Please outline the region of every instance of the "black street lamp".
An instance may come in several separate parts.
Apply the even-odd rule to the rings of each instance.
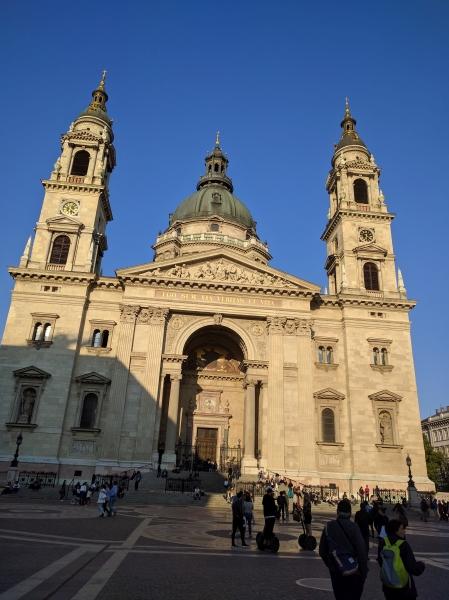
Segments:
[[[22,443],[23,439],[22,433],[19,433],[19,434],[16,439],[16,448],[15,453],[10,465],[12,467],[18,467],[19,448]]]
[[[411,469],[412,461],[408,453],[406,459],[406,464],[408,468],[408,475],[409,479],[408,483],[408,487],[415,487],[415,484],[412,478],[412,474]]]

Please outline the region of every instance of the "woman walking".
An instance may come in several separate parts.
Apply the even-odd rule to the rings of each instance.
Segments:
[[[97,501],[97,504],[99,512],[99,517],[105,517],[107,502],[107,494],[106,489],[104,485],[102,485],[100,489]]]

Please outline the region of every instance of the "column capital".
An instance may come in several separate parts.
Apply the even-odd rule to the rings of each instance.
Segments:
[[[180,381],[182,380],[182,374],[172,373],[169,374],[170,380],[171,382]]]
[[[141,307],[134,305],[130,305],[120,304],[120,321],[126,323],[134,323],[140,311]]]
[[[269,335],[276,334],[283,334],[284,330],[284,326],[287,318],[281,317],[267,317],[267,327]]]
[[[246,389],[249,387],[254,387],[257,385],[258,381],[254,379],[246,379],[242,384],[243,388]]]
[[[140,323],[154,325],[163,325],[166,321],[169,313],[169,309],[165,308],[146,307],[142,307],[138,316],[138,322]]]

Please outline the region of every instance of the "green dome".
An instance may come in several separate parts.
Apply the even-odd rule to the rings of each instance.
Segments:
[[[203,187],[185,199],[177,208],[170,218],[170,225],[177,221],[193,220],[197,218],[219,215],[225,219],[236,223],[246,228],[255,228],[255,223],[247,207],[235,196],[222,185],[209,185]]]
[[[108,115],[105,111],[100,108],[93,108],[89,106],[86,110],[79,114],[77,118],[78,119],[82,117],[94,117],[99,119],[106,123],[106,124],[111,125],[112,122]]]

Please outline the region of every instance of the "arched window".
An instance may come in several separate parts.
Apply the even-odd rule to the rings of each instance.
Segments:
[[[90,154],[85,150],[79,150],[74,156],[71,171],[71,175],[84,176],[87,174],[90,158]]]
[[[108,348],[109,335],[109,331],[107,330],[103,330],[101,338],[101,347],[106,348]]]
[[[388,365],[388,352],[386,348],[382,348],[381,351],[381,364],[384,366]]]
[[[355,179],[353,186],[354,196],[355,202],[359,203],[368,204],[368,192],[367,185],[365,181],[361,179]]]
[[[52,327],[50,323],[46,323],[44,326],[43,331],[43,338],[45,341],[49,341],[51,339]]]
[[[65,235],[58,235],[54,240],[51,253],[50,259],[50,263],[53,264],[65,265],[66,264],[70,247],[70,238]]]
[[[320,363],[324,363],[325,361],[325,350],[324,346],[319,346],[318,351],[318,362]]]
[[[43,327],[42,323],[38,322],[37,321],[34,326],[32,338],[34,341],[38,341],[42,339],[43,331]]]
[[[373,364],[375,365],[379,365],[380,363],[380,355],[379,350],[376,346],[374,349],[373,347]]]
[[[322,420],[322,441],[329,443],[335,443],[335,424],[334,411],[326,407],[322,412],[321,416]]]
[[[92,339],[92,347],[101,347],[101,332],[99,329],[95,329],[93,332]]]
[[[332,364],[333,362],[333,348],[330,346],[329,345],[326,349],[326,361],[328,364]]]
[[[84,397],[82,413],[80,421],[80,428],[91,429],[95,427],[97,407],[98,403],[98,398],[97,394],[93,393],[89,393]]]
[[[214,165],[214,170],[217,174],[219,171],[219,165],[220,164],[216,163]]]
[[[369,262],[365,263],[363,269],[365,290],[379,290],[379,282],[378,271],[377,267],[374,263]]]

